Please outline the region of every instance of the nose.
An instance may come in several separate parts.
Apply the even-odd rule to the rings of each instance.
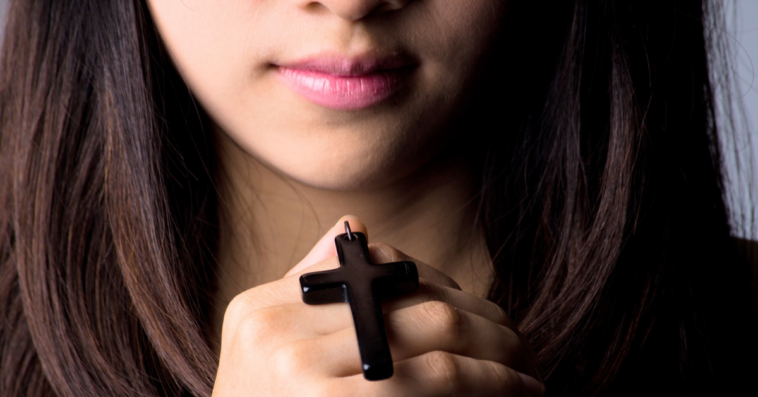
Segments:
[[[304,9],[313,8],[326,8],[332,13],[343,19],[355,21],[365,18],[368,14],[376,14],[401,9],[412,0],[320,0],[316,1],[310,0],[296,0],[300,7]]]

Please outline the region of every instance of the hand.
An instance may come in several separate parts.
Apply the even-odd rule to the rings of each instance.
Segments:
[[[304,273],[331,269],[339,267],[333,239],[345,229],[339,222],[316,245],[309,254],[282,279],[247,290],[233,299],[226,311],[223,324],[220,363],[213,392],[214,397],[239,396],[414,396],[541,396],[544,391],[532,352],[507,315],[495,304],[462,291],[454,281],[443,273],[384,244],[370,244],[373,263],[410,260],[416,263],[420,277],[420,288],[412,294],[383,302],[383,311],[395,372],[393,377],[382,381],[371,382],[364,379],[350,308],[346,303],[310,306],[302,302],[298,276]],[[355,219],[349,219],[352,230],[367,233],[365,226]]]

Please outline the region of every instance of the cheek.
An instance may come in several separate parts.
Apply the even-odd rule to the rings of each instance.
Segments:
[[[476,73],[477,62],[481,60],[484,53],[490,49],[493,41],[501,31],[508,1],[477,0],[459,1],[439,0],[431,2],[423,31],[416,35],[416,47],[425,49],[423,54],[429,62],[437,65],[437,70],[447,75],[434,76],[434,80],[445,83],[448,93],[455,93],[461,90],[460,86]],[[410,25],[407,29],[414,29]]]
[[[262,7],[263,1],[217,0],[150,0],[149,7],[162,39],[167,47],[176,67],[195,95],[201,98],[213,98],[222,97],[233,101],[241,86],[248,86],[255,70],[255,49],[241,44],[254,38],[265,43],[271,40],[264,34],[272,30],[262,12],[266,8]],[[218,100],[204,101],[204,105],[217,105]]]

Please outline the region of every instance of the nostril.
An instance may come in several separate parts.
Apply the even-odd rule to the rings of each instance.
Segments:
[[[387,0],[379,2],[381,3],[366,15],[373,15],[382,14],[388,12],[396,11],[402,9],[409,2],[404,0],[402,1],[385,1]]]
[[[382,4],[371,12],[372,13],[374,14],[381,13],[398,9],[399,7],[392,5],[388,3],[382,3]]]
[[[318,1],[310,1],[301,8],[310,14],[316,14],[327,13],[331,10],[325,5]]]

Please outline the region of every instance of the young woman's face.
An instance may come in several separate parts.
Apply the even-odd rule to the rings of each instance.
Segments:
[[[179,72],[218,127],[249,154],[275,170],[310,186],[332,189],[354,189],[388,183],[418,168],[441,151],[454,132],[446,128],[456,108],[460,107],[474,75],[481,70],[481,61],[491,48],[500,31],[506,11],[504,0],[149,0],[151,12]]]

